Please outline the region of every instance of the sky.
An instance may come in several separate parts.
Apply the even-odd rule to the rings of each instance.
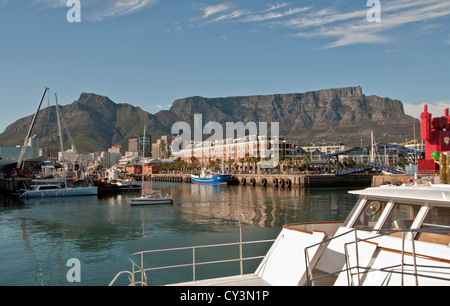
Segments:
[[[45,86],[50,88],[50,94],[43,104],[54,103],[55,92],[61,105],[71,104],[84,92],[104,95],[117,103],[128,103],[153,113],[169,108],[175,99],[193,96],[216,97],[293,93],[340,87],[361,86],[364,94],[402,100],[406,113],[418,118],[426,102],[434,117],[443,116],[445,108],[450,107],[450,0],[320,0],[271,1],[261,0],[218,1],[206,0],[0,0],[0,132],[20,118],[34,114]]]

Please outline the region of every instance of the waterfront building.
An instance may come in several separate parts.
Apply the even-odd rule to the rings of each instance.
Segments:
[[[293,160],[296,156],[296,146],[294,142],[287,140],[283,137],[276,139],[272,139],[267,136],[260,136],[250,135],[242,138],[197,142],[192,141],[188,144],[184,143],[182,148],[179,153],[179,157],[190,165],[194,162],[198,164],[208,164],[212,161],[241,163],[248,162],[251,158],[255,158],[259,160],[266,160],[278,157],[277,161],[287,159]]]
[[[301,149],[307,154],[315,154],[317,155],[319,151],[322,154],[331,154],[340,152],[345,151],[349,149],[347,145],[340,143],[327,143],[323,142],[325,143],[310,143],[306,145],[300,145]]]

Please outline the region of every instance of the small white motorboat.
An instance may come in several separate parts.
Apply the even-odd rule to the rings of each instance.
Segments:
[[[173,197],[169,195],[164,195],[158,190],[154,190],[146,194],[144,194],[139,197],[132,198],[128,198],[127,202],[131,205],[146,205],[167,204],[172,204],[173,202]]]

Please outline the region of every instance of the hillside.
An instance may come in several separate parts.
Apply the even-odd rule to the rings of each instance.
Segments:
[[[302,93],[247,96],[216,98],[192,97],[175,100],[168,111],[161,111],[153,115],[129,104],[116,104],[107,97],[89,93],[82,93],[79,99],[71,104],[61,107],[63,121],[67,126],[79,152],[92,152],[106,150],[113,145],[120,145],[127,147],[128,139],[142,134],[144,123],[154,140],[164,134],[169,134],[174,123],[180,121],[188,122],[193,127],[194,114],[203,114],[203,125],[210,121],[216,121],[222,124],[229,122],[269,122],[279,122],[281,135],[304,143],[318,141],[338,141],[351,145],[359,145],[361,140],[367,145],[372,130],[378,142],[399,142],[412,137],[413,124],[418,124],[418,120],[406,115],[401,101],[375,96],[365,96],[360,87],[351,87],[347,88],[329,89]],[[57,131],[55,106],[40,111],[33,133],[41,139],[41,146],[57,146]],[[9,126],[1,136],[3,146],[14,146],[22,144],[27,132],[33,115],[18,120]],[[66,136],[64,140],[66,149],[70,145]]]

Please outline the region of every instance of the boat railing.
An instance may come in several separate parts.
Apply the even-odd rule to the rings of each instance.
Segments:
[[[243,246],[252,244],[273,243],[276,239],[268,239],[270,240],[249,241],[245,242],[241,241],[233,243],[229,243],[206,245],[163,249],[142,251],[131,254],[128,257],[132,265],[131,271],[122,271],[118,273],[110,283],[109,286],[112,286],[116,282],[120,275],[127,274],[131,286],[138,285],[148,285],[147,272],[157,270],[181,268],[186,267],[191,267],[192,271],[192,281],[196,282],[197,278],[196,273],[197,267],[204,265],[209,265],[222,263],[239,262],[240,275],[244,275],[244,262],[250,260],[263,259],[265,255],[244,257],[243,254]],[[145,267],[145,259],[146,255],[159,253],[176,252],[179,251],[188,251],[192,254],[191,258],[191,262],[180,264]],[[226,247],[229,246],[239,246],[239,254],[237,258],[208,261],[198,261],[198,250],[222,247]]]
[[[415,281],[415,285],[419,286],[419,277],[431,278],[450,282],[450,277],[439,277],[435,275],[425,274],[418,273],[418,268],[422,267],[429,268],[449,269],[449,272],[445,274],[450,276],[450,267],[440,266],[423,265],[417,264],[417,258],[422,255],[416,254],[416,239],[410,239],[412,251],[405,251],[408,234],[415,235],[420,233],[449,234],[449,228],[419,229],[403,229],[389,230],[381,229],[377,230],[377,234],[366,238],[362,238],[358,237],[358,232],[368,232],[360,229],[354,228],[353,229],[305,248],[306,274],[306,286],[314,286],[317,280],[329,277],[335,277],[344,271],[347,276],[347,284],[350,286],[361,285],[363,277],[368,273],[380,271],[392,274],[401,274],[401,285],[404,285],[406,275],[413,276]],[[376,269],[372,267],[360,266],[359,245],[363,242],[369,242],[383,236],[392,235],[400,232],[401,238],[401,247],[399,251],[401,255],[401,259],[400,263],[396,265],[392,265]],[[316,277],[313,276],[313,264],[309,256],[309,249],[328,245],[331,241],[353,233],[355,239],[344,244],[345,258],[345,265],[342,270],[326,273]],[[413,263],[409,264],[405,262],[405,257],[408,255],[413,257]],[[349,245],[355,245],[354,252],[350,254]],[[350,259],[350,255],[355,257],[355,264],[352,266]],[[414,272],[406,272],[405,267],[412,267]],[[357,276],[355,281],[354,276]]]

